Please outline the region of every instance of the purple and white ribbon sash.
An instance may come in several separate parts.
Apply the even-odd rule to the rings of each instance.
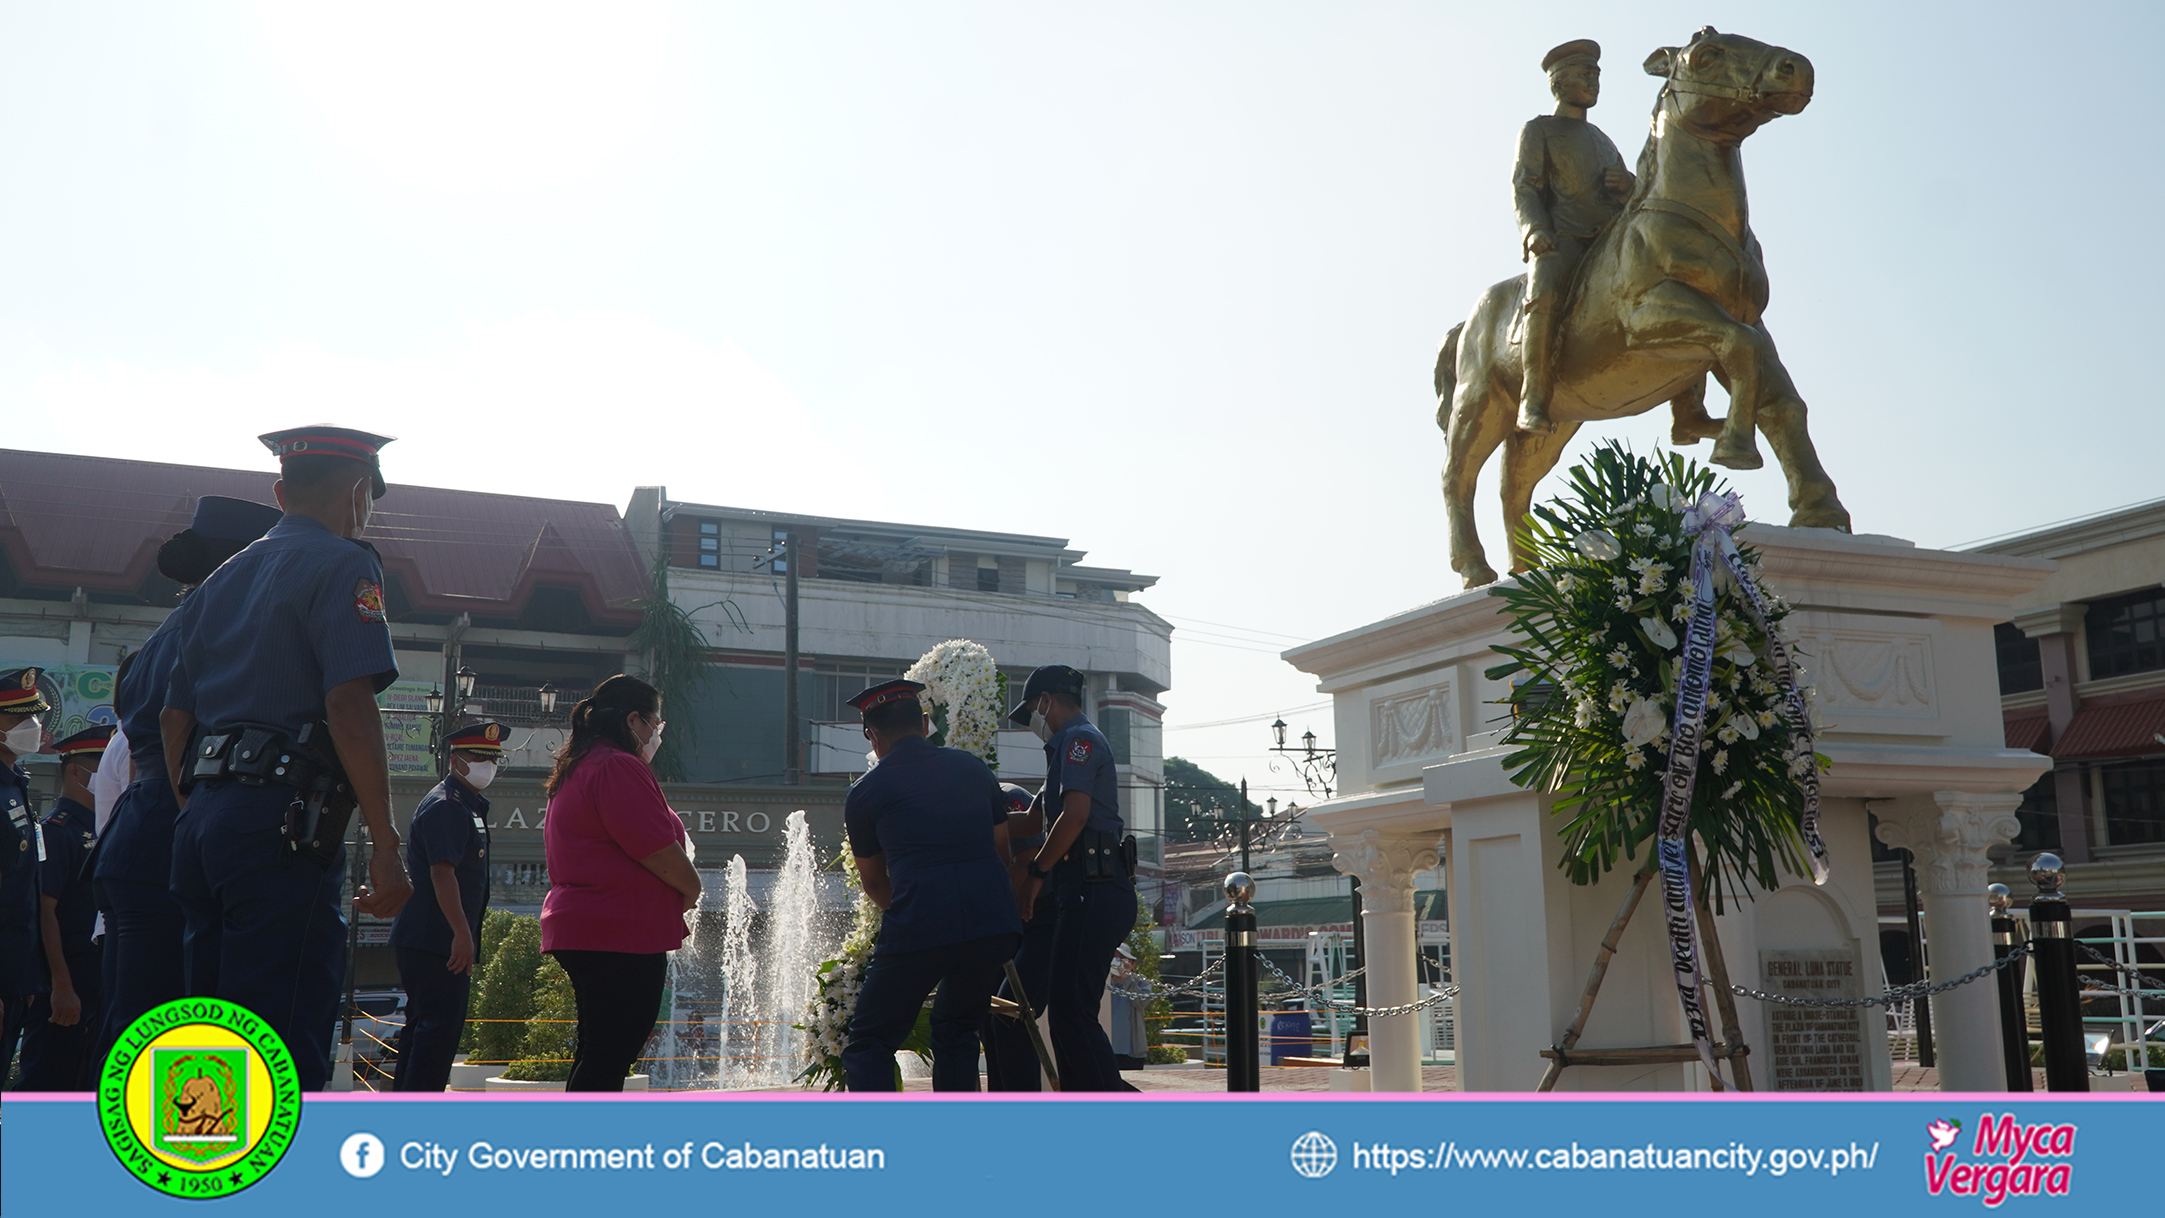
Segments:
[[[1709,1018],[1701,997],[1704,983],[1699,966],[1700,947],[1689,868],[1689,820],[1704,738],[1718,623],[1715,605],[1714,563],[1724,564],[1767,643],[1767,655],[1781,689],[1783,714],[1791,729],[1792,748],[1808,759],[1796,776],[1803,798],[1801,826],[1815,883],[1824,883],[1828,873],[1825,845],[1818,830],[1819,796],[1812,727],[1787,649],[1768,617],[1766,607],[1730,535],[1745,519],[1738,496],[1708,494],[1684,513],[1684,532],[1695,539],[1692,554],[1693,611],[1684,636],[1656,847],[1662,878],[1665,915],[1673,970],[1683,1013],[1701,1060],[1719,1087],[1721,1078],[1713,1052]]]

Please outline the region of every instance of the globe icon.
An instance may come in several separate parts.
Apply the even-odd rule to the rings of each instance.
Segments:
[[[1328,1175],[1335,1167],[1337,1152],[1332,1140],[1319,1131],[1310,1131],[1298,1137],[1292,1145],[1290,1158],[1293,1169],[1304,1178],[1315,1179]]]

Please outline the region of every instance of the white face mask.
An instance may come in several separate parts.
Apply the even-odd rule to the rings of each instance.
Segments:
[[[497,771],[498,763],[491,761],[468,761],[466,772],[462,777],[464,782],[476,791],[484,790],[492,783]]]
[[[1030,723],[1030,731],[1042,742],[1049,743],[1054,733],[1053,729],[1042,713],[1033,708]]]
[[[39,719],[34,716],[20,723],[0,737],[0,743],[19,757],[36,754],[42,744],[42,727]]]
[[[640,753],[643,761],[651,762],[661,744],[664,724],[657,724],[653,732],[641,747]]]

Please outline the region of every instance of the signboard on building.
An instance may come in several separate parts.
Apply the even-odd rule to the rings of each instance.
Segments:
[[[1770,1066],[1774,1090],[1825,1091],[1862,1091],[1866,1087],[1863,1028],[1860,1009],[1796,1007],[1766,1003]],[[1760,951],[1760,989],[1776,994],[1807,999],[1852,999],[1864,996],[1857,955],[1853,949],[1788,949]]]

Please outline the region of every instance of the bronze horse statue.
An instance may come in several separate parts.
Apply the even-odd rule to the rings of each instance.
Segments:
[[[1645,71],[1663,79],[1633,193],[1621,213],[1597,235],[1578,269],[1558,332],[1551,431],[1519,431],[1516,405],[1522,379],[1521,346],[1516,340],[1525,284],[1523,275],[1487,289],[1468,320],[1450,330],[1436,365],[1437,417],[1449,447],[1443,474],[1451,564],[1470,589],[1496,580],[1476,532],[1471,501],[1481,468],[1500,444],[1504,450],[1501,497],[1513,534],[1529,512],[1534,486],[1551,470],[1581,422],[1638,415],[1666,401],[1673,407],[1672,441],[1683,446],[1714,437],[1713,462],[1741,470],[1763,465],[1752,434],[1763,432],[1787,474],[1792,526],[1849,529],[1850,521],[1807,433],[1805,407],[1761,319],[1770,294],[1761,248],[1750,229],[1740,154],[1742,141],[1773,118],[1802,111],[1811,99],[1815,75],[1809,60],[1791,51],[1707,28],[1684,47],[1661,47],[1645,60]],[[1703,401],[1709,371],[1719,378],[1732,397],[1726,420],[1708,418]],[[1514,573],[1529,566],[1513,536],[1510,561]]]

